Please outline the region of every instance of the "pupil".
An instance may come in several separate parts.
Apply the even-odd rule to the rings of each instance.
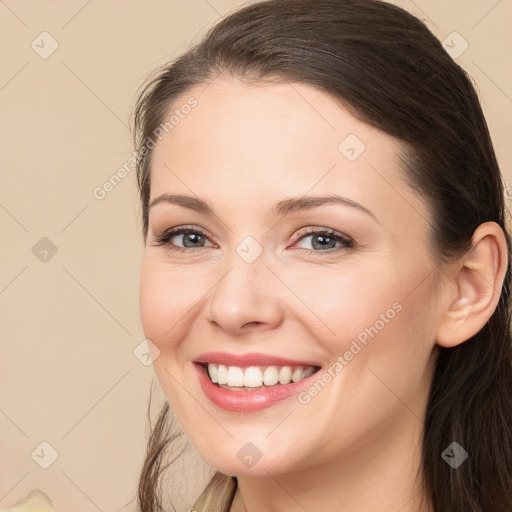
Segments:
[[[185,236],[183,242],[185,247],[192,247],[202,241],[203,235],[202,235],[195,233],[189,233],[189,234]],[[188,242],[192,242],[189,245]]]
[[[313,244],[312,244],[315,249],[318,248],[326,248],[329,244],[330,242],[331,247],[328,248],[333,248],[332,242],[336,243],[334,239],[328,236],[321,235],[317,235],[317,236],[313,238]],[[315,243],[315,240],[318,240],[318,243]]]

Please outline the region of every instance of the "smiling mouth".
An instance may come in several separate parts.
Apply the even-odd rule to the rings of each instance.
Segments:
[[[310,376],[319,370],[320,366],[289,366],[285,365],[249,366],[244,367],[238,366],[230,366],[214,363],[202,363],[206,373],[213,384],[220,388],[233,391],[254,391],[274,387],[279,387],[292,383],[296,383]]]

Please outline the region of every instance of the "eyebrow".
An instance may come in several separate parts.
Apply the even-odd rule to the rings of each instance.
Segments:
[[[282,200],[275,204],[271,210],[274,216],[278,216],[282,217],[294,212],[312,209],[327,204],[339,204],[351,207],[365,213],[378,222],[374,213],[362,205],[350,199],[334,194],[326,196],[304,196]],[[154,199],[149,205],[149,209],[162,202],[171,204],[175,204],[207,215],[215,215],[215,213],[206,202],[201,199],[189,196],[173,194],[162,194]]]

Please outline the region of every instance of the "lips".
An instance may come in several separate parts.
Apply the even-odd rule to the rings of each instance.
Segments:
[[[222,364],[228,366],[237,366],[241,367],[256,366],[268,366],[272,365],[279,366],[320,366],[318,362],[299,360],[294,360],[281,357],[268,355],[259,353],[251,353],[240,355],[223,352],[209,352],[201,355],[195,359],[195,363],[213,363]]]
[[[296,360],[256,353],[240,355],[219,352],[202,354],[194,362],[202,390],[212,403],[225,410],[236,412],[252,412],[264,409],[298,393],[310,383],[321,366],[310,361]]]

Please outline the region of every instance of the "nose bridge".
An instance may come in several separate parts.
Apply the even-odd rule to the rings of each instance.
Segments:
[[[282,304],[276,298],[276,285],[270,282],[274,278],[272,273],[267,267],[267,260],[261,246],[257,247],[253,240],[245,239],[232,252],[228,258],[227,271],[214,287],[209,297],[209,320],[227,331],[237,332],[249,324],[265,324],[274,326],[280,321]]]

